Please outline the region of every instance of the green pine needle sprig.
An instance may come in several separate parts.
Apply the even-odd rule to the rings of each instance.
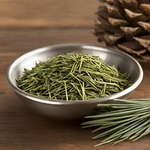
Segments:
[[[94,146],[94,147],[113,142],[113,145],[123,141],[127,139],[132,140],[133,142],[150,133],[150,97],[145,98],[128,100],[120,99],[118,99],[110,100],[109,102],[98,104],[99,111],[98,114],[84,117],[92,120],[84,122],[80,125],[83,125],[82,128],[97,127],[96,129],[91,132],[94,132],[100,131],[102,132],[91,139],[96,139],[104,137],[107,137],[99,143],[95,145]]]

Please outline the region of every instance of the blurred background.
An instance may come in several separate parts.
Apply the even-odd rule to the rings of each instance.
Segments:
[[[98,5],[98,0],[82,0],[78,1],[72,0],[17,0],[0,0],[0,45],[0,49],[5,50],[5,47],[2,48],[1,46],[8,46],[8,44],[15,54],[16,50],[18,53],[18,47],[23,52],[36,48],[52,44],[63,43],[79,43],[98,44],[97,39],[91,32],[94,26],[94,22],[96,18],[95,12],[97,11]],[[4,39],[7,38],[7,40]]]

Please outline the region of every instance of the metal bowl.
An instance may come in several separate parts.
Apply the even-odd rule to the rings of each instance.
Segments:
[[[127,54],[110,48],[90,45],[76,44],[62,44],[58,45],[48,46],[46,47],[37,49],[29,52],[23,55],[17,59],[12,63],[8,69],[7,75],[7,79],[9,84],[12,89],[23,102],[29,107],[35,111],[45,116],[47,116],[56,119],[80,119],[87,115],[90,115],[94,113],[94,109],[98,103],[111,100],[117,98],[126,98],[138,87],[141,82],[143,78],[143,71],[140,65],[137,61]],[[69,53],[67,52],[83,53],[87,53],[91,55],[98,56],[104,60],[107,64],[111,65],[115,65],[115,67],[119,67],[120,68],[122,72],[128,72],[131,76],[131,80],[133,81],[133,85],[121,92],[107,97],[98,99],[83,101],[82,100],[76,101],[72,101],[52,100],[46,99],[36,96],[27,93],[18,88],[15,79],[19,77],[20,76],[22,76],[24,68],[26,68],[30,69],[35,66],[35,61],[41,60],[42,61],[47,61],[47,57],[51,58],[60,54],[65,53]]]

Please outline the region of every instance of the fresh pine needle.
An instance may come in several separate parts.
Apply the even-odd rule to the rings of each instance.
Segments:
[[[100,111],[102,109],[103,111],[98,113],[98,114],[91,116],[86,116],[85,118],[93,119],[82,123],[83,127],[81,128],[98,127],[91,132],[96,132],[100,131],[102,132],[91,139],[97,139],[103,137],[107,137],[98,144],[94,145],[94,147],[102,145],[107,143],[114,142],[113,145],[123,141],[127,139],[132,140],[133,142],[148,134],[150,134],[150,97],[147,98],[127,100],[115,99],[106,103],[99,104],[97,105]]]

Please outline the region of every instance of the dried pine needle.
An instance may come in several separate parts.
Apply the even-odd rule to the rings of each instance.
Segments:
[[[127,139],[132,140],[133,142],[148,134],[150,134],[150,97],[147,98],[139,99],[126,100],[116,99],[108,103],[98,104],[99,111],[100,110],[106,110],[95,115],[86,117],[84,118],[89,118],[93,120],[87,121],[82,123],[83,127],[81,128],[97,127],[96,129],[91,132],[95,132],[100,131],[101,133],[91,139],[97,139],[103,137],[107,137],[99,143],[95,145],[94,146],[94,147],[102,145],[110,142],[114,142],[113,145],[123,141]]]
[[[24,71],[23,76],[16,79],[17,84],[20,89],[31,94],[50,99],[69,100],[88,100],[92,99],[105,97],[122,91],[130,86],[131,86],[132,82],[128,73],[122,73],[117,69],[113,66],[107,64],[97,56],[92,56],[88,54],[83,54],[65,53],[67,54],[62,54],[56,57],[49,59],[45,62],[40,61],[38,64],[36,61],[36,65],[30,70],[25,68]]]

